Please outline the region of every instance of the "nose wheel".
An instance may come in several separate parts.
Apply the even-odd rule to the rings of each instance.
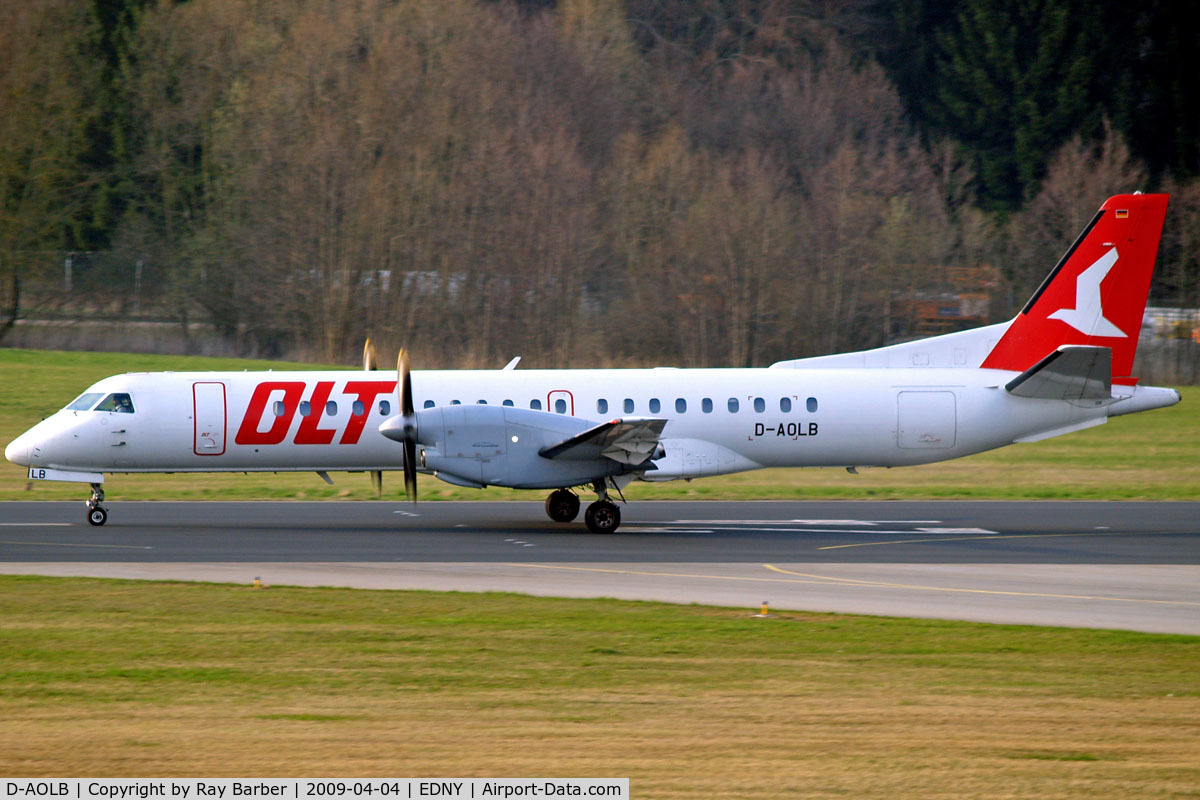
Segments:
[[[104,492],[101,484],[92,484],[92,494],[86,503],[87,507],[87,519],[89,523],[94,526],[101,526],[105,524],[107,520],[107,511],[101,504],[104,499]]]

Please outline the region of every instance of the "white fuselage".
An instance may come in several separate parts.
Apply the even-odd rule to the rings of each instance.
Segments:
[[[1003,388],[1015,373],[981,369],[686,369],[429,371],[412,373],[414,406],[511,405],[601,422],[618,417],[651,417],[668,420],[661,434],[665,454],[647,480],[699,477],[766,467],[827,466],[902,466],[949,459],[1101,423],[1108,415],[1134,409],[1135,397],[1104,408],[1082,407],[1063,401],[1014,397]],[[401,469],[403,448],[379,433],[379,425],[398,412],[395,371],[314,371],[310,372],[132,373],[107,378],[88,390],[97,393],[124,392],[132,398],[134,413],[89,410],[57,412],[14,441],[5,454],[26,466],[97,473]]]

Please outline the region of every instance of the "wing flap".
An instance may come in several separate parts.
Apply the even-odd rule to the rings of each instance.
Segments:
[[[561,458],[573,460],[583,460],[604,457],[623,464],[640,465],[652,457],[658,447],[662,431],[667,420],[654,418],[618,418],[595,426],[558,443],[541,449],[538,454],[549,459]]]
[[[1112,349],[1107,347],[1075,345],[1063,345],[1008,383],[1004,388],[1011,394],[1021,397],[1075,401],[1088,401],[1095,405],[1115,401],[1111,394],[1112,374]]]

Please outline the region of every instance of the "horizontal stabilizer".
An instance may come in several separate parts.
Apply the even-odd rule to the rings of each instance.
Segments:
[[[1004,388],[1011,394],[1021,397],[1075,401],[1084,401],[1096,406],[1115,401],[1111,393],[1112,367],[1112,349],[1107,347],[1076,345],[1063,345],[1008,383]]]
[[[554,445],[540,449],[539,454],[547,459],[563,458],[574,460],[594,459],[602,456],[624,464],[639,465],[650,459],[658,448],[660,437],[667,420],[652,418],[626,418],[612,420],[593,427]]]

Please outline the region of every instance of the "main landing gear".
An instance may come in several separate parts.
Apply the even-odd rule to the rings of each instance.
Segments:
[[[578,515],[581,503],[579,497],[568,489],[557,489],[547,497],[545,504],[546,513],[552,521],[562,523],[568,523],[574,521]]]
[[[599,499],[588,506],[585,513],[585,524],[592,533],[612,533],[619,527],[621,518],[619,507],[607,498],[607,480],[599,480],[592,485]],[[557,489],[549,495],[545,504],[547,515],[554,521],[562,523],[572,522],[577,516],[580,508],[580,499],[575,493],[567,489]]]
[[[94,526],[103,526],[107,520],[107,510],[101,506],[105,495],[101,484],[91,483],[92,490],[92,494],[86,503],[88,511],[87,516],[88,522]]]

